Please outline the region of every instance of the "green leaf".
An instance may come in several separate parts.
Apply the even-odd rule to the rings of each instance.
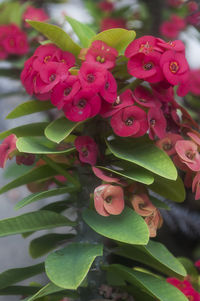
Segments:
[[[20,201],[15,205],[15,209],[17,210],[23,208],[23,207],[28,205],[32,203],[42,199],[51,197],[64,194],[69,193],[74,191],[74,187],[72,186],[67,186],[69,187],[64,187],[52,189],[51,190],[43,191],[35,193],[32,194],[26,197]]]
[[[38,112],[40,112],[55,108],[49,101],[44,101],[44,102],[36,100],[32,100],[20,104],[7,115],[6,119],[11,119],[18,118],[22,116],[29,115]]]
[[[108,168],[110,167],[96,166],[96,167],[114,174],[127,178],[131,180],[135,181],[148,185],[152,184],[154,180],[154,178],[152,174],[146,170],[133,164],[127,163],[126,165],[126,162],[121,162],[113,165],[117,168],[115,169]]]
[[[27,299],[27,301],[31,301],[36,300],[39,298],[56,293],[61,292],[63,292],[65,297],[74,298],[78,298],[79,295],[76,292],[72,292],[68,291],[62,289],[64,288],[61,288],[52,283],[48,283],[47,285],[42,288],[33,296]]]
[[[170,210],[171,208],[164,202],[152,196],[150,196],[150,199],[153,205],[157,208],[165,209],[166,210]]]
[[[54,202],[44,206],[45,207],[40,208],[40,210],[46,210],[53,211],[59,213],[60,213],[68,208],[69,204],[70,203],[74,200],[69,199],[71,200],[65,199],[67,200],[58,201]]]
[[[27,296],[35,294],[38,291],[38,287],[28,286],[9,286],[3,289],[0,289],[0,295],[21,295],[19,296],[25,295]]]
[[[4,186],[0,188],[0,194],[4,193],[14,188],[30,183],[36,181],[49,179],[49,178],[59,174],[58,173],[58,172],[47,165],[43,165],[43,166],[38,167],[31,170],[15,179]]]
[[[123,53],[125,49],[134,39],[136,35],[135,31],[131,30],[128,30],[120,28],[115,28],[107,30],[101,32],[92,38],[91,41],[92,42],[96,40],[100,40],[104,42],[108,45],[114,48],[120,52],[121,53]]]
[[[38,211],[26,213],[16,217],[0,220],[0,237],[4,237],[4,236],[20,234],[28,232],[44,230],[45,229],[51,229],[56,227],[69,226],[75,226],[76,224],[77,223],[71,221],[65,217],[57,213],[51,211],[47,211],[41,210],[42,211]]]
[[[38,31],[45,35],[45,36],[60,48],[64,51],[68,51],[72,53],[76,56],[78,56],[80,52],[81,49],[80,46],[75,43],[68,34],[59,27],[55,25],[48,24],[43,22],[34,21],[28,20],[30,21],[27,21],[30,25]]]
[[[77,289],[85,278],[94,260],[98,256],[103,256],[103,246],[98,244],[76,243],[71,243],[67,247],[49,255],[45,262],[45,267],[46,273],[50,280],[55,284],[60,287],[67,289]]]
[[[66,242],[70,239],[73,239],[75,236],[75,234],[64,234],[50,233],[52,234],[47,234],[31,241],[29,248],[29,252],[32,257],[33,258],[37,258],[42,256],[56,248],[62,243]]]
[[[69,120],[65,117],[62,117],[58,119],[49,124],[45,130],[45,136],[50,140],[54,142],[59,143],[70,135],[70,134],[77,126],[81,124],[81,122],[76,123]]]
[[[177,180],[175,181],[170,180],[159,177],[156,176],[155,179],[154,183],[148,187],[150,189],[164,197],[172,201],[177,202],[182,202],[185,200],[186,194],[184,185],[182,179],[178,176]]]
[[[111,152],[117,157],[126,161],[128,161],[138,165],[148,170],[165,178],[173,180],[177,180],[177,172],[176,168],[171,160],[167,154],[163,151],[157,147],[150,141],[145,138],[137,138],[133,139],[127,138],[117,138],[113,140],[106,143],[107,144]]]
[[[178,258],[179,260],[186,270],[187,274],[191,276],[192,282],[193,282],[196,283],[194,282],[198,283],[199,274],[195,266],[194,267],[194,263],[189,259],[184,257],[180,257]]]
[[[4,24],[2,25],[13,23],[19,26],[20,28],[23,19],[22,16],[22,15],[25,10],[27,6],[27,4],[26,3],[22,5],[22,4],[16,1],[13,1],[9,3],[7,0],[5,4],[4,2],[1,8],[0,19],[0,24]]]
[[[93,38],[96,34],[90,27],[85,24],[78,21],[68,16],[66,16],[66,20],[68,21],[72,28],[74,32],[78,37],[80,41],[81,45],[82,46],[86,48],[89,46],[91,38]]]
[[[87,208],[83,213],[83,218],[86,223],[95,231],[100,234],[111,239],[121,242],[125,243],[132,244],[144,245],[148,243],[149,237],[149,231],[147,226],[142,217],[141,217],[130,208],[126,207],[120,215],[104,217],[100,215],[93,210]]]
[[[188,301],[188,299],[184,296],[180,290],[166,282],[166,280],[163,280],[142,272],[134,271],[131,269],[127,267],[117,264],[111,266],[111,268],[122,276],[127,282],[132,283],[141,289],[153,296],[160,301],[169,301],[173,300],[180,301]]]
[[[144,263],[146,265],[150,266],[159,271],[167,275],[177,277],[185,277],[187,274],[184,267],[183,266],[179,261],[178,259],[173,256],[163,244],[150,240],[146,246],[129,246],[123,245],[118,248],[115,253],[122,256],[126,257],[130,259]]]
[[[0,140],[1,140],[12,134],[14,134],[18,137],[29,136],[43,136],[44,134],[44,129],[47,127],[48,123],[46,122],[42,122],[40,123],[34,123],[28,124],[11,129],[0,133]]]
[[[22,137],[18,139],[16,144],[17,148],[20,152],[35,154],[67,154],[73,152],[75,149],[75,147],[73,147],[59,151],[60,150],[57,150],[56,151],[55,144],[53,148],[48,146],[49,141],[43,137]]]
[[[38,264],[22,268],[10,269],[0,274],[0,289],[6,288],[7,287],[16,283],[32,277],[36,275],[40,274],[44,272],[44,263],[40,263]]]

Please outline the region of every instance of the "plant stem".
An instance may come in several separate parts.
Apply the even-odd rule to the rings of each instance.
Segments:
[[[74,178],[70,173],[55,162],[48,157],[47,156],[43,156],[43,160],[50,166],[55,170],[59,172],[62,175],[70,182],[78,189],[80,188],[80,184],[79,181]]]

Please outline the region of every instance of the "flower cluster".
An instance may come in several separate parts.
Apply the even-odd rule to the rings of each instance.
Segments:
[[[36,8],[33,6],[28,6],[23,15],[23,19],[25,23],[24,24],[25,27],[27,28],[32,27],[27,23],[25,22],[27,18],[29,20],[40,21],[46,21],[50,18],[49,17],[46,13],[42,8]]]
[[[171,15],[169,20],[165,21],[161,24],[160,31],[161,34],[165,37],[170,38],[168,39],[173,39],[177,38],[180,32],[185,29],[186,25],[186,24],[185,20],[177,15]]]
[[[11,25],[1,25],[0,28],[0,59],[5,59],[10,55],[23,55],[27,53],[29,49],[29,47],[26,33],[21,30],[18,26],[14,24],[9,24]]]
[[[127,48],[125,52],[125,56],[129,59],[128,64],[128,69],[129,73],[133,76],[144,80],[150,83],[159,83],[168,87],[178,85],[179,87],[177,93],[179,96],[183,96],[187,93],[186,88],[189,75],[189,66],[185,57],[185,48],[183,43],[179,40],[171,42],[166,42],[161,39],[150,36],[145,36],[140,38],[133,41]]]
[[[167,282],[179,289],[188,299],[190,301],[198,301],[200,297],[200,294],[193,288],[191,282],[187,280],[181,281],[175,278],[167,278]]]

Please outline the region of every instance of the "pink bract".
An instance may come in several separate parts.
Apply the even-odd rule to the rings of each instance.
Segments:
[[[100,97],[96,94],[93,95],[91,92],[85,92],[81,90],[74,96],[73,100],[70,101],[65,104],[63,108],[65,115],[68,119],[75,122],[80,121],[82,121],[90,117],[93,117],[99,113],[101,106],[101,101]]]
[[[170,156],[176,154],[175,145],[177,141],[182,140],[182,136],[181,136],[177,134],[171,133],[167,133],[165,137],[160,140],[157,141],[156,144],[159,148],[163,150]]]
[[[149,195],[142,193],[144,194],[137,195],[139,194],[134,194],[132,198],[131,199],[131,203],[136,213],[142,216],[148,216],[152,214],[156,209],[156,208],[151,202],[148,196]]]
[[[200,173],[198,172],[195,176],[192,183],[192,192],[195,193],[195,200],[199,200],[200,198]]]
[[[0,167],[3,168],[5,167],[6,163],[7,160],[12,158],[12,154],[16,149],[16,143],[17,139],[16,135],[12,134],[5,138],[0,146]]]
[[[99,168],[93,166],[92,169],[95,175],[102,180],[109,183],[119,183],[120,181],[120,179],[111,175],[110,174],[108,171],[99,169]]]
[[[152,94],[148,89],[142,86],[139,86],[134,90],[133,95],[136,102],[144,107],[150,108],[151,107],[160,107],[161,105],[161,104]]]
[[[167,123],[164,115],[161,109],[159,108],[150,108],[150,110],[148,112],[149,133],[149,135],[150,139],[154,140],[156,136],[161,139],[166,135],[166,129]]]
[[[124,196],[123,189],[119,186],[114,186],[109,184],[105,184],[105,185],[98,186],[94,191],[94,203],[96,211],[101,215],[105,216],[109,216],[110,214],[114,215],[118,215],[123,211],[124,207]]]
[[[79,153],[79,158],[81,162],[88,163],[92,165],[92,166],[96,164],[98,152],[98,147],[94,140],[90,137],[88,136],[79,136],[81,137],[77,137],[75,141],[75,146],[77,150]]]
[[[181,141],[177,141],[175,147],[177,153],[182,162],[186,164],[192,171],[200,171],[200,154],[199,154],[197,145],[193,142],[188,140],[179,140]]]
[[[107,72],[104,86],[100,89],[100,94],[103,98],[105,100],[109,103],[113,103],[116,100],[117,96],[117,83],[115,79],[111,73],[109,72]]]
[[[147,118],[146,112],[144,111],[140,108],[136,106],[131,106],[122,109],[112,116],[110,123],[115,134],[122,137],[126,137],[130,136],[135,137],[143,136],[147,131],[148,127]]]
[[[113,68],[115,65],[116,58],[118,55],[118,53],[116,49],[109,46],[105,43],[102,41],[97,41],[99,40],[95,41],[94,41],[88,50],[86,56],[85,55],[86,61],[87,63],[96,64],[107,69]]]
[[[23,20],[25,21],[27,19],[37,21],[45,21],[49,19],[49,17],[43,9],[36,8],[32,6],[28,6],[23,15]],[[25,27],[30,28],[28,27],[32,27],[27,23],[25,23]]]

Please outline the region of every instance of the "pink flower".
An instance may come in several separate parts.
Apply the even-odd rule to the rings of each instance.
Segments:
[[[128,58],[130,58],[137,54],[142,53],[146,55],[151,55],[154,51],[163,52],[162,49],[157,44],[160,39],[156,39],[155,37],[151,36],[143,36],[143,37],[136,39],[128,45],[128,46],[125,51],[125,56]]]
[[[114,175],[108,172],[109,171],[102,170],[93,166],[92,169],[95,175],[102,180],[109,183],[120,183],[120,179],[116,177],[112,176]]]
[[[145,56],[145,54],[144,53],[140,53],[133,56],[129,59],[128,64],[128,72],[133,76],[137,78],[143,79],[149,82],[153,83],[162,81],[164,79],[162,71],[160,67],[160,62],[161,54],[157,52],[153,52]]]
[[[174,23],[176,23],[176,25],[179,30],[183,30],[185,28],[186,24],[185,20],[183,19],[185,18],[183,18],[178,15],[172,14],[170,20]]]
[[[24,65],[24,69],[23,69],[20,77],[23,85],[25,88],[28,94],[32,95],[34,92],[34,84],[37,73],[33,68],[33,61],[36,59],[33,56],[27,60]]]
[[[148,227],[149,231],[150,237],[156,237],[157,233],[157,229],[158,229],[162,226],[163,222],[162,216],[161,215],[158,209],[157,209],[153,211],[151,215],[145,217],[145,219],[144,219]]]
[[[159,108],[150,108],[150,110],[148,112],[149,133],[149,135],[150,139],[154,140],[156,136],[161,139],[166,135],[166,129],[167,123],[164,115],[161,109]]]
[[[126,21],[122,18],[111,18],[110,17],[102,19],[100,26],[101,31],[102,31],[114,28],[122,28],[126,29],[127,28],[126,25]]]
[[[197,145],[193,142],[188,140],[179,140],[181,141],[177,141],[175,147],[177,153],[182,162],[188,166],[192,171],[200,171],[200,154],[199,154]]]
[[[171,86],[168,82],[166,87],[162,85],[165,82],[161,82],[159,83],[153,84],[151,85],[152,89],[152,91],[154,98],[156,97],[157,99],[163,103],[165,103],[172,102],[174,99],[174,91],[172,86]]]
[[[68,76],[68,69],[66,65],[62,63],[50,62],[48,64],[44,65],[40,72],[40,73],[37,74],[34,87],[35,93],[42,93],[40,94],[46,93],[52,90],[60,81],[64,81]]]
[[[113,2],[112,4],[111,2],[104,0],[106,1],[101,1],[98,6],[99,6],[99,8],[103,11],[108,12],[112,12],[114,8]]]
[[[151,107],[160,107],[161,105],[161,104],[152,94],[148,89],[142,86],[137,86],[133,93],[133,94],[135,101],[139,104],[144,107],[150,108]]]
[[[195,193],[195,200],[199,200],[200,198],[200,173],[198,172],[195,176],[192,183],[192,192]]]
[[[195,26],[197,26],[197,28],[200,24],[200,12],[198,11],[193,13],[187,17],[187,22],[192,25]]]
[[[104,102],[102,103],[102,107],[100,113],[100,115],[104,118],[110,117],[122,109],[128,106],[132,106],[134,104],[134,100],[132,92],[130,89],[126,89],[121,95],[117,97],[114,103],[110,104],[108,102]]]
[[[23,15],[23,20],[25,21],[27,19],[37,21],[41,21],[41,22],[45,21],[49,19],[49,17],[44,10],[40,8],[36,8],[32,6],[28,6],[26,10]],[[28,27],[32,27],[27,23],[25,23],[25,27],[30,28]]]
[[[70,75],[63,81],[58,83],[52,90],[51,96],[51,100],[52,104],[56,106],[58,109],[62,109],[65,104],[73,99],[73,97],[77,94],[81,87],[80,82],[77,76]]]
[[[160,31],[161,35],[162,35],[168,38],[169,39],[173,39],[177,38],[180,32],[180,30],[177,26],[176,24],[171,21],[165,21],[161,24],[160,29]]]
[[[130,136],[135,137],[143,136],[147,131],[148,127],[147,118],[146,112],[144,111],[140,108],[136,106],[129,106],[131,107],[126,107],[122,109],[112,116],[111,121],[111,125],[115,134],[119,136],[126,137]]]
[[[119,186],[114,186],[109,184],[105,184],[105,185],[98,186],[94,191],[94,202],[95,208],[98,213],[103,216],[109,216],[110,214],[114,215],[118,215],[123,211],[124,207],[124,196],[123,189]]]
[[[91,93],[99,92],[100,89],[104,86],[106,78],[106,69],[98,65],[94,64],[90,64],[86,62],[82,64],[82,65],[79,72],[79,78],[82,86],[84,90],[90,90],[93,92]]]
[[[200,134],[198,132],[194,131],[192,132],[188,132],[187,134],[192,140],[194,142],[199,146],[200,146]]]
[[[17,138],[13,133],[6,138],[4,140],[0,146],[0,167],[3,168],[4,168],[7,160],[12,158],[12,154],[16,149],[16,144]]]
[[[141,194],[134,194],[131,200],[131,203],[135,212],[141,216],[150,216],[156,209],[156,208],[151,202],[147,194],[143,193]]]
[[[182,136],[181,136],[177,134],[171,133],[167,133],[165,137],[160,140],[157,141],[156,144],[159,148],[163,150],[170,156],[176,154],[175,145],[177,141],[182,140]]]
[[[87,163],[92,165],[92,166],[96,164],[98,152],[98,147],[94,140],[91,137],[87,136],[80,136],[76,138],[75,142],[75,146],[77,150],[79,153],[79,158],[81,162]]]
[[[109,103],[113,103],[116,100],[117,96],[117,84],[115,79],[111,73],[109,72],[107,72],[106,75],[106,77],[104,85],[100,90],[100,94],[103,98],[105,100]]]
[[[184,43],[180,40],[177,40],[166,42],[160,39],[158,43],[157,43],[159,47],[160,47],[164,50],[173,50],[179,52],[185,52],[185,47]]]
[[[198,9],[198,4],[194,1],[189,1],[187,4],[187,5],[189,12],[192,12],[190,13],[197,11]]]
[[[30,166],[34,164],[35,160],[35,155],[31,154],[24,154],[20,155],[17,155],[16,158],[16,163],[19,165],[23,164],[24,165]]]
[[[66,117],[70,120],[75,122],[82,121],[90,117],[94,117],[95,116],[99,113],[101,106],[101,101],[100,97],[96,94],[93,95],[91,92],[85,92],[81,89],[74,97],[71,101],[66,103],[63,108]]]
[[[86,55],[85,57],[87,62],[93,64],[97,64],[107,69],[113,68],[115,65],[116,58],[118,55],[118,53],[116,49],[109,46],[104,42],[99,40],[97,40],[93,42],[88,50]]]
[[[179,289],[188,299],[190,301],[198,301],[200,297],[200,294],[192,287],[191,283],[187,280],[185,280],[181,281],[175,278],[167,278],[167,282]]]
[[[184,54],[170,50],[164,53],[161,57],[160,64],[162,68],[165,78],[167,79],[169,83],[173,85],[177,85],[187,80],[189,75],[189,66]]]

